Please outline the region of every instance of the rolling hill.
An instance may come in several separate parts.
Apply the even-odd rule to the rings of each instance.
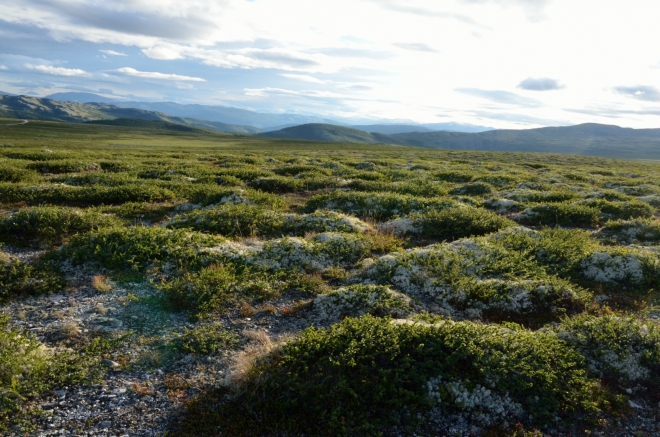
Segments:
[[[193,133],[208,133],[209,130],[200,128],[192,127],[160,120],[146,120],[127,118],[119,118],[112,120],[95,120],[85,122],[88,124],[96,124],[108,126],[117,126],[134,128],[151,129]]]
[[[360,130],[371,133],[389,134],[393,134],[415,132],[432,132],[433,130],[420,125],[410,125],[394,124],[390,125],[382,124],[376,124],[372,125],[353,125],[349,128]]]
[[[49,120],[73,122],[84,122],[98,120],[131,119],[162,121],[196,128],[209,129],[222,132],[247,135],[262,132],[258,128],[197,119],[176,117],[164,113],[132,108],[125,108],[105,103],[86,103],[59,101],[46,98],[39,98],[28,96],[18,96],[0,95],[0,117],[39,120]]]
[[[298,126],[289,127],[276,131],[262,133],[256,135],[262,137],[295,139],[321,141],[356,143],[369,143],[388,142],[387,138],[383,141],[379,141],[380,134],[374,134],[360,130],[336,125],[312,123]]]
[[[311,124],[292,127],[273,132],[261,133],[262,137],[300,139],[305,140],[347,142],[368,144],[383,143],[430,148],[464,150],[535,152],[561,153],[637,159],[660,159],[660,129],[640,129],[622,128],[617,126],[590,123],[564,127],[550,127],[522,130],[497,130],[475,133],[453,132],[415,132],[392,134],[368,133],[360,130],[337,126],[318,124]]]

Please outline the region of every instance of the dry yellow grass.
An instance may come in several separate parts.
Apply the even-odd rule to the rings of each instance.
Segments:
[[[92,287],[96,290],[100,292],[106,293],[110,291],[112,287],[106,275],[95,275],[92,280]]]

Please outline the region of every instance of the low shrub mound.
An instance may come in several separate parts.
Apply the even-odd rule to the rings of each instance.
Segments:
[[[425,179],[409,180],[410,179],[396,182],[374,181],[354,180],[347,184],[346,187],[356,191],[369,192],[390,192],[425,197],[433,197],[446,196],[449,191],[446,184],[441,183]]]
[[[304,180],[291,177],[279,176],[273,176],[256,179],[249,184],[251,187],[271,193],[287,193],[302,190],[305,188]]]
[[[143,271],[153,264],[171,268],[190,268],[201,265],[205,262],[205,258],[199,251],[203,248],[220,244],[226,242],[224,238],[201,233],[182,230],[171,230],[155,227],[136,226],[129,228],[105,228],[85,234],[74,236],[69,243],[61,248],[54,256],[70,260],[75,264],[80,264],[88,262],[95,263],[105,268],[118,270],[127,269],[137,271]]]
[[[126,202],[152,202],[172,200],[177,197],[170,189],[146,184],[131,184],[108,187],[104,186],[76,187],[58,184],[37,185],[37,186],[21,184],[0,183],[0,203],[11,203],[24,202],[28,204],[40,204],[44,203],[58,205],[85,206],[118,204]]]
[[[314,300],[314,306],[321,319],[335,321],[349,316],[354,317],[369,314],[379,316],[391,315],[401,317],[405,315],[410,311],[412,302],[410,298],[405,295],[392,290],[386,287],[374,285],[355,285],[341,288],[319,296]]]
[[[238,203],[240,204],[226,204],[215,208],[199,209],[175,217],[167,223],[167,227],[174,228],[188,228],[199,231],[223,235],[229,237],[276,236],[284,229],[284,214],[280,212],[262,208],[257,206]]]
[[[181,335],[171,342],[171,347],[177,352],[205,355],[213,354],[225,348],[235,346],[238,342],[237,336],[233,332],[228,330],[221,325],[205,323],[198,326],[192,329],[184,328],[184,332]]]
[[[658,244],[660,241],[660,221],[651,219],[633,219],[629,220],[623,220],[609,221],[597,232],[596,237],[601,241],[611,244],[621,244],[625,245],[634,244]]]
[[[540,225],[553,226],[558,225],[565,226],[592,227],[598,224],[601,211],[595,207],[564,202],[562,203],[544,203],[529,207],[520,213],[515,217],[520,223],[530,225]]]
[[[617,201],[610,201],[603,199],[592,199],[590,200],[582,201],[581,204],[590,207],[600,209],[602,219],[606,220],[611,219],[621,219],[625,220],[639,218],[652,218],[656,210],[657,209],[648,204],[637,200],[633,200],[621,202]]]
[[[13,165],[7,162],[0,162],[0,182],[10,182],[14,183],[23,182],[29,182],[34,180],[37,178],[37,174],[35,171],[26,169],[21,167],[14,164]]]
[[[487,195],[493,192],[493,188],[490,184],[482,182],[472,182],[455,188],[449,191],[449,194],[454,195],[479,196]]]
[[[561,338],[584,356],[590,371],[601,378],[625,387],[636,385],[640,383],[651,384],[657,388],[660,386],[660,329],[654,320],[641,320],[636,317],[611,315],[598,317],[589,315],[581,315],[566,319],[552,329]]]
[[[228,398],[198,400],[188,405],[189,419],[182,424],[182,432],[211,435],[220,430],[223,434],[239,436],[288,433],[324,436],[347,435],[376,436],[388,431],[409,433],[422,426],[441,436],[460,423],[467,424],[475,434],[497,426],[510,426],[516,423],[541,428],[556,426],[556,421],[594,416],[607,404],[605,394],[598,387],[598,381],[589,376],[585,359],[553,333],[527,331],[517,327],[446,321],[432,325],[419,322],[402,323],[366,316],[359,319],[347,319],[327,330],[310,328],[295,341],[277,348],[241,375],[235,375],[236,391]]]
[[[331,193],[314,196],[306,202],[306,209],[310,212],[321,209],[335,210],[361,217],[369,217],[380,220],[386,220],[394,217],[407,215],[411,213],[435,209],[442,209],[455,205],[455,201],[442,198],[435,198],[429,199],[421,197],[391,193],[375,193],[335,191]]]
[[[581,312],[591,300],[591,293],[563,279],[548,274],[544,268],[526,253],[507,249],[501,245],[492,243],[483,238],[474,240],[460,240],[450,244],[439,244],[396,254],[385,255],[366,267],[361,274],[364,279],[393,287],[403,293],[421,300],[426,310],[460,319],[480,319],[492,321],[514,321],[529,326],[537,327],[554,320],[558,320],[565,314],[573,314]]]
[[[163,281],[158,287],[174,308],[181,310],[190,310],[193,314],[202,315],[214,312],[223,312],[233,305],[238,305],[241,301],[256,299],[266,299],[279,296],[282,291],[290,287],[286,275],[278,275],[266,272],[256,267],[237,264],[215,264],[208,267],[201,268],[198,272],[187,272],[168,281]]]
[[[274,209],[281,209],[284,205],[284,200],[279,196],[270,193],[266,193],[256,190],[236,188],[228,188],[216,185],[196,185],[187,190],[182,190],[181,197],[186,198],[193,204],[201,204],[201,206],[231,204],[238,204],[242,203],[250,205],[257,205],[263,207]]]
[[[0,260],[0,302],[3,302],[12,297],[53,293],[62,289],[65,285],[64,277],[60,271],[50,263],[46,262],[38,262],[34,264],[28,264],[8,259]]]
[[[450,240],[473,236],[477,236],[499,231],[504,228],[516,226],[515,222],[492,212],[479,208],[466,206],[462,207],[453,207],[441,210],[433,210],[417,215],[411,215],[410,218],[416,222],[416,227],[421,229],[421,235],[428,238],[434,238],[444,240]]]
[[[79,233],[83,233],[98,229],[102,227],[118,225],[122,223],[116,218],[102,214],[96,210],[86,210],[58,207],[33,207],[20,210],[11,216],[0,220],[0,241],[13,244],[28,246],[59,245],[63,243],[71,236]]]
[[[26,168],[35,170],[41,173],[51,173],[55,174],[66,173],[75,173],[89,171],[97,171],[102,169],[98,163],[86,161],[68,160],[49,160],[29,164]]]

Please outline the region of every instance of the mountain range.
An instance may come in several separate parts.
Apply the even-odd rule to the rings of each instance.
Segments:
[[[660,159],[660,129],[634,129],[602,124],[588,123],[573,126],[515,130],[494,130],[477,133],[451,132],[415,132],[391,134],[371,133],[340,126],[317,124],[309,124],[258,134],[258,136],[276,138],[288,138],[301,140],[364,143],[381,143],[429,148],[464,150],[535,152],[561,153],[636,159]]]
[[[231,107],[191,104],[187,105],[169,102],[146,102],[128,101],[117,98],[106,97],[91,93],[75,92],[54,93],[46,97],[55,100],[82,103],[104,103],[123,108],[132,108],[155,112],[161,112],[173,117],[188,118],[246,126],[252,126],[264,131],[272,131],[303,124],[318,123],[349,126],[357,129],[388,134],[405,132],[422,131],[438,131],[442,130],[472,132],[479,132],[491,129],[487,127],[466,124],[450,123],[439,123],[425,124],[393,122],[386,120],[380,120],[377,124],[361,125],[359,120],[343,118],[331,118],[315,115],[289,114],[278,114],[264,113]]]
[[[376,124],[351,127],[327,123],[306,123],[267,132],[253,126],[179,116],[169,113],[105,103],[83,103],[24,96],[0,95],[0,117],[10,118],[50,120],[70,122],[95,122],[127,127],[175,130],[187,132],[199,132],[211,130],[234,134],[303,140],[372,144],[378,143],[442,149],[503,151],[567,153],[620,158],[660,160],[660,129],[633,129],[592,123],[561,127],[550,127],[520,130],[493,130],[477,132],[434,131],[423,125],[399,124]],[[262,116],[285,117],[289,115],[264,114],[233,108],[213,107],[219,119],[222,108],[229,114],[247,113],[246,117]],[[159,104],[163,107],[181,108],[186,114],[193,114],[194,108],[204,105]]]
[[[133,119],[162,121],[197,128],[207,129],[236,134],[252,134],[262,132],[258,128],[233,124],[173,116],[165,113],[145,110],[136,108],[124,108],[104,103],[84,103],[61,101],[45,98],[39,98],[27,96],[13,96],[0,94],[0,117],[27,119],[42,119],[72,122],[85,122],[95,120]]]

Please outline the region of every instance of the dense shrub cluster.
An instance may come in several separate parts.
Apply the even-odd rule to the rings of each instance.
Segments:
[[[597,381],[588,375],[585,359],[553,333],[534,332],[512,327],[447,321],[432,325],[421,323],[397,323],[368,316],[359,319],[348,319],[327,330],[310,328],[295,342],[283,346],[272,353],[273,358],[258,365],[245,377],[238,394],[206,416],[204,426],[239,436],[283,431],[316,435],[377,435],[394,426],[409,431],[422,424],[441,434],[462,421],[470,423],[474,432],[489,426],[520,422],[532,426],[548,426],[558,418],[565,420],[598,412],[607,403]]]

